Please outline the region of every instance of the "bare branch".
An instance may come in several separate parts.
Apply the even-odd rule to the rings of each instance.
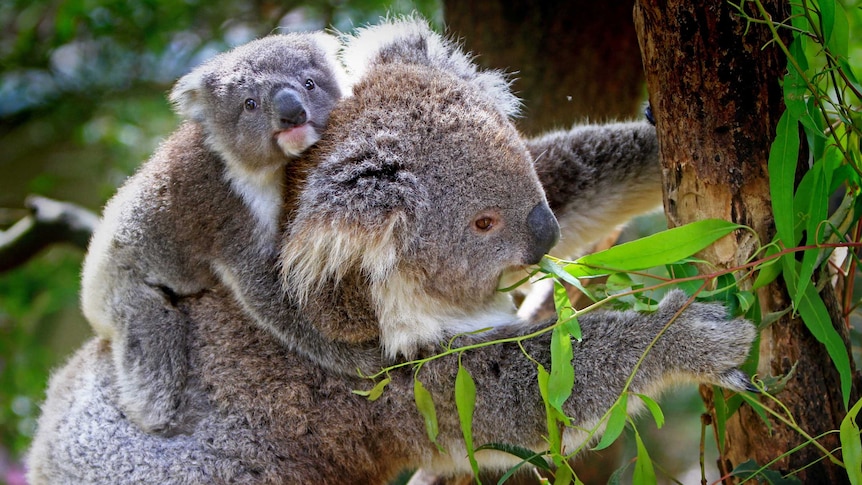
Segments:
[[[70,243],[85,251],[92,234],[99,222],[98,216],[89,210],[71,203],[30,195],[24,202],[30,214],[21,219],[5,231],[0,231],[0,272],[8,271],[27,262],[47,246],[58,243]]]

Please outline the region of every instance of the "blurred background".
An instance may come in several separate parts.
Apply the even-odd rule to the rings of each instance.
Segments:
[[[92,332],[78,309],[79,275],[86,239],[68,237],[68,243],[50,244],[31,257],[5,254],[2,247],[35,217],[25,201],[34,194],[70,203],[97,214],[116,189],[178,124],[164,96],[176,79],[213,54],[269,33],[333,28],[344,32],[379,20],[380,16],[420,13],[439,29],[461,39],[483,66],[504,69],[515,77],[514,89],[524,100],[523,116],[516,123],[528,135],[586,120],[598,121],[639,116],[646,97],[637,42],[631,18],[632,1],[595,2],[583,0],[528,2],[421,0],[416,1],[332,0],[234,2],[225,0],[5,0],[0,5],[0,232],[0,484],[23,484],[22,458],[31,438],[51,368],[61,365]],[[699,482],[698,459],[702,405],[693,386],[662,400],[668,424],[657,433],[647,418],[638,429],[662,445],[650,447],[655,461],[683,483]],[[584,483],[604,483],[608,475],[635,455],[624,439],[609,452],[581,457]],[[661,215],[636,222],[628,237],[664,228]],[[714,455],[707,455],[707,467],[713,468]]]

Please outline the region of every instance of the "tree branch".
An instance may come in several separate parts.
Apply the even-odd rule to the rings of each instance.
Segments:
[[[0,272],[8,271],[27,262],[47,246],[58,243],[69,243],[86,251],[91,236],[99,222],[98,216],[85,208],[66,202],[58,201],[39,196],[32,195],[25,198],[25,206],[31,213],[4,231],[0,231]]]

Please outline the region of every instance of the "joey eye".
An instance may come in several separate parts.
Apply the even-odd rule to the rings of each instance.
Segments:
[[[255,110],[258,106],[258,104],[256,100],[252,98],[249,98],[245,100],[244,106],[247,111],[251,111]]]
[[[304,85],[307,90],[313,90],[315,87],[315,82],[311,79],[309,78],[308,80],[307,78]]]

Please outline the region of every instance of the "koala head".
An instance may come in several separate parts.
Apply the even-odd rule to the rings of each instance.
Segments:
[[[334,109],[327,133],[315,152],[319,163],[306,181],[283,253],[287,286],[305,302],[326,285],[336,285],[351,271],[359,273],[367,284],[380,326],[380,340],[390,358],[400,353],[409,356],[419,347],[456,333],[512,323],[513,306],[508,295],[497,290],[502,273],[536,263],[559,239],[559,227],[549,207],[528,152],[507,115],[516,104],[502,75],[478,72],[460,51],[419,22],[405,21],[367,29],[347,44],[345,59],[355,55],[366,60],[352,96]],[[379,42],[368,42],[367,35],[374,35]]]
[[[274,35],[250,42],[213,58],[179,80],[169,96],[179,115],[204,126],[209,147],[223,156],[230,165],[239,168],[271,168],[283,165],[288,159],[296,157],[319,139],[333,106],[349,88],[344,72],[337,59],[338,40],[326,33]]]

